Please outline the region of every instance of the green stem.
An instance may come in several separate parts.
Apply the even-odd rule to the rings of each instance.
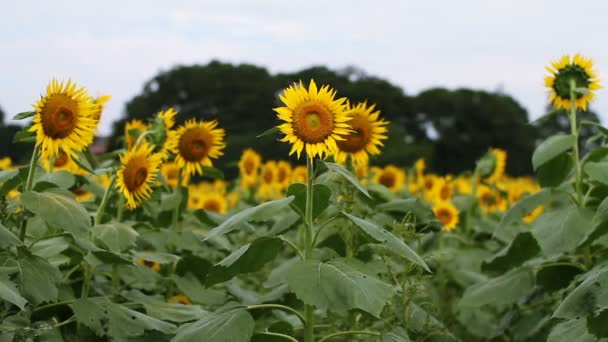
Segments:
[[[40,145],[36,144],[33,151],[29,165],[28,174],[24,188],[24,193],[32,189],[35,172],[39,155]],[[21,241],[25,241],[26,234],[27,228],[27,219],[23,218],[20,223],[20,234],[19,236]]]
[[[126,201],[124,196],[120,196],[117,209],[117,220],[118,222],[122,222],[124,216],[125,202]]]
[[[178,205],[174,210],[172,217],[172,226],[174,230],[177,230],[180,211],[180,205]],[[182,171],[180,168],[178,171],[178,181],[175,188],[174,189],[174,193],[178,193],[181,189],[181,185],[183,180],[183,176]]]
[[[570,80],[570,103],[571,101],[569,118],[570,116],[571,135],[574,137],[573,142],[573,159],[575,166],[576,175],[575,176],[575,184],[577,196],[577,201],[580,206],[584,207],[584,203],[582,197],[582,174],[580,161],[578,141],[579,137],[576,108],[576,84],[574,80]]]
[[[344,332],[339,332],[328,335],[322,338],[319,342],[322,342],[330,339],[334,337],[346,335],[364,335],[381,336],[381,334],[377,332],[371,331],[342,331]]]
[[[94,156],[89,147],[87,147],[83,152],[84,155],[86,159],[91,166],[93,170],[96,170],[98,168],[99,164],[96,157]]]
[[[300,249],[292,242],[287,239],[281,235],[278,238],[287,244],[294,249],[300,258],[301,260],[305,260],[305,257]]]
[[[100,224],[102,223],[103,215],[104,212],[112,193],[113,193],[116,177],[114,174],[111,178],[109,185],[104,194],[99,207],[96,214],[95,221],[95,225]]]
[[[468,234],[472,228],[472,224],[471,223],[473,215],[473,211],[475,207],[476,199],[477,184],[478,180],[478,173],[476,168],[471,179],[471,195],[472,199],[471,204],[466,213],[466,220],[465,225],[466,223],[465,230]]]
[[[306,195],[305,218],[305,243],[306,247],[305,254],[305,260],[312,259],[313,249],[313,193],[314,161],[312,157],[307,155],[306,157],[307,163],[307,180]],[[305,307],[305,330],[304,332],[305,342],[314,342],[314,333],[313,329],[314,321],[314,306],[306,304]]]
[[[49,304],[41,306],[38,307],[33,309],[32,312],[36,312],[41,311],[46,309],[70,304],[74,302],[74,300],[65,300],[67,301],[63,301]]]
[[[333,216],[333,217],[329,219],[320,226],[315,233],[312,244],[314,246],[312,247],[316,246],[319,235],[321,231],[333,221],[339,217],[337,216]]]
[[[257,305],[250,305],[245,307],[246,310],[265,309],[263,308],[274,309],[278,309],[286,311],[288,311],[294,314],[304,323],[305,323],[305,319],[303,315],[298,311],[290,307],[278,304],[261,304]]]
[[[85,262],[82,263],[83,267],[84,275],[81,293],[81,298],[85,300],[88,296],[90,284],[89,285],[92,276],[91,272],[87,263]]]
[[[76,317],[74,316],[73,316],[68,319],[55,325],[54,326],[55,329],[68,324],[72,323],[76,321]]]
[[[277,337],[285,339],[291,341],[295,342],[299,342],[298,340],[288,335],[278,333],[268,332],[257,332],[254,334],[259,335],[263,335]]]

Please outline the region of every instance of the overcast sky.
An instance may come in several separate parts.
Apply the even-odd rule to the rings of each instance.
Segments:
[[[9,115],[29,109],[52,77],[70,78],[87,87],[93,96],[109,92],[113,97],[102,120],[101,133],[108,133],[113,120],[123,115],[125,102],[141,91],[143,84],[158,72],[179,64],[206,63],[213,59],[236,63],[248,62],[267,67],[271,72],[290,71],[321,64],[334,68],[354,65],[401,86],[407,94],[412,95],[430,87],[468,87],[493,91],[499,88],[519,101],[533,118],[542,115],[547,94],[543,86],[544,68],[549,61],[565,53],[581,52],[595,60],[600,77],[608,78],[607,1],[578,2],[553,0],[503,1],[471,0],[445,1],[328,1],[253,1],[125,1],[37,1],[4,1],[0,9],[0,107]],[[608,93],[601,89],[592,108],[599,112],[604,122],[608,121]]]

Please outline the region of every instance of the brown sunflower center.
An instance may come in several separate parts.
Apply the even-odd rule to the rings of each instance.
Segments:
[[[221,205],[218,200],[214,199],[208,199],[204,202],[203,206],[206,210],[218,213],[220,213],[221,209]]]
[[[52,139],[62,139],[68,137],[74,130],[77,124],[78,103],[68,96],[61,94],[51,96],[41,111],[41,121],[44,133]]]
[[[293,117],[293,122],[294,134],[305,143],[318,143],[324,141],[327,137],[331,135],[334,129],[334,125],[333,116],[329,109],[319,103],[313,102],[306,102],[294,110]]]
[[[383,185],[388,188],[390,188],[394,187],[396,182],[396,178],[394,174],[391,172],[384,172],[380,175],[379,179],[379,183]]]
[[[348,153],[354,153],[362,150],[366,147],[370,140],[371,136],[371,132],[372,128],[368,120],[360,116],[355,116],[349,123],[353,132],[349,135],[342,137],[346,140],[338,141],[337,140],[337,144],[340,149],[341,150]]]
[[[273,178],[273,174],[272,170],[266,169],[263,174],[263,179],[266,184],[268,184],[272,183],[274,176]]]
[[[449,224],[452,220],[452,213],[449,209],[445,208],[439,208],[437,211],[436,215],[438,219],[442,222],[443,225],[445,225]]]
[[[68,164],[69,159],[68,155],[63,151],[60,151],[58,156],[55,160],[53,166],[56,168],[60,168]]]
[[[278,182],[281,183],[287,179],[287,171],[284,167],[280,167],[282,168],[279,168],[277,178],[278,178]]]
[[[148,260],[143,260],[143,265],[147,267],[152,268],[156,266],[157,264],[156,262]]]
[[[140,158],[141,159],[134,159],[129,163],[125,166],[124,173],[124,182],[127,189],[131,192],[138,190],[146,181],[148,177],[148,170],[146,161]]]
[[[425,190],[430,191],[434,186],[434,181],[431,179],[427,179],[426,181],[425,179],[424,186]]]
[[[167,180],[176,180],[178,177],[178,169],[176,168],[171,168],[167,170],[166,174]]]
[[[451,194],[451,189],[447,186],[444,185],[441,189],[440,192],[440,197],[442,200],[446,200],[450,198]]]
[[[493,194],[489,192],[485,192],[481,197],[481,202],[485,204],[487,206],[492,206],[496,204],[497,203],[497,199]]]
[[[208,156],[209,150],[212,144],[212,137],[207,131],[198,127],[194,127],[186,130],[180,137],[178,147],[180,153],[185,160],[191,162],[198,162]]]
[[[253,174],[255,170],[255,166],[256,166],[253,160],[249,159],[246,159],[243,164],[243,168],[245,172],[245,174],[249,175]]]

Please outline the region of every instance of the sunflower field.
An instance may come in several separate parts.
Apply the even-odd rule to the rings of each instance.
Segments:
[[[551,62],[545,82],[554,111],[544,117],[567,114],[571,129],[542,141],[530,157],[536,176],[514,178],[505,173],[509,155],[499,146],[491,146],[466,173],[441,175],[433,173],[421,158],[408,168],[374,166],[374,157],[381,154],[389,124],[372,102],[352,103],[329,85],[317,85],[314,80],[296,82],[279,93],[275,113],[278,124],[258,137],[288,144],[301,165],[284,160],[263,160],[253,140],[238,162],[239,177],[225,181],[222,170],[213,167],[227,145],[221,122],[190,120],[178,127],[178,112],[170,107],[147,119],[126,122],[122,149],[94,155],[90,148],[108,96],[91,97],[88,90],[72,81],[52,80],[31,110],[14,116],[28,122],[13,143],[35,142],[29,165],[14,165],[9,158],[0,161],[0,341],[207,341],[211,342],[282,341],[398,341],[608,341],[608,146],[608,129],[595,122],[577,120],[577,111],[586,109],[600,85],[591,60],[578,54]],[[595,126],[599,133],[591,138],[598,147],[581,156],[580,126]]]

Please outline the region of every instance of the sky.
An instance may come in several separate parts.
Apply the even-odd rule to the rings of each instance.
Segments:
[[[161,71],[166,71],[176,65],[205,64],[214,59],[234,63],[251,63],[266,67],[272,72],[289,72],[315,65],[326,65],[333,69],[356,65],[368,74],[384,78],[403,88],[406,94],[413,95],[428,88],[440,86],[453,89],[463,87],[493,91],[500,90],[514,97],[528,112],[532,119],[545,113],[547,94],[543,82],[546,64],[564,54],[580,52],[594,59],[600,78],[608,79],[608,44],[606,39],[608,2],[599,0],[582,2],[556,0],[498,1],[477,0],[433,1],[286,0],[158,1],[153,0],[53,1],[4,1],[0,11],[0,106],[8,116],[31,109],[31,105],[39,98],[51,78],[71,79],[86,87],[92,95],[111,94],[112,98],[104,114],[99,134],[109,134],[112,121],[124,115],[125,102],[141,91],[145,82]],[[608,122],[608,93],[602,88],[592,106],[604,123]]]

